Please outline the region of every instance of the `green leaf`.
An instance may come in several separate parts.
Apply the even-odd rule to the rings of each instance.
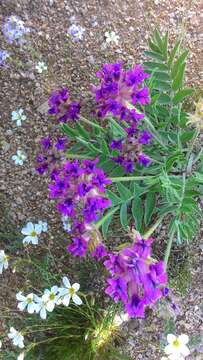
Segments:
[[[155,69],[163,71],[165,70],[166,72],[168,69],[167,65],[166,65],[162,63],[154,62],[144,62],[143,65],[145,67],[148,69],[153,69],[151,70]]]
[[[79,135],[77,131],[69,127],[68,125],[64,124],[61,126],[63,132],[67,134],[70,138],[74,138],[78,136]]]
[[[177,75],[174,80],[172,84],[172,89],[175,91],[181,88],[182,88],[183,84],[184,75],[185,71],[185,66],[186,64],[184,63],[180,65]]]
[[[154,41],[155,40],[157,45],[162,52],[163,50],[163,44],[159,31],[156,29],[155,28],[153,39],[154,37]]]
[[[149,192],[146,197],[145,203],[145,207],[144,222],[146,226],[148,225],[151,219],[151,217],[154,211],[155,207],[155,203],[156,197],[155,193],[151,192]]]
[[[145,51],[144,54],[145,56],[149,57],[158,61],[162,61],[160,62],[164,61],[164,57],[161,55],[155,52],[149,51]]]
[[[171,90],[171,86],[169,82],[157,81],[156,80],[153,84],[153,88],[156,89],[157,89],[164,92],[166,91],[170,91]]]
[[[165,94],[161,94],[158,99],[157,102],[158,104],[163,105],[169,105],[171,103],[171,99],[170,96],[169,96]]]
[[[132,204],[132,214],[135,221],[135,226],[137,231],[141,232],[142,224],[143,215],[143,211],[142,202],[139,196],[137,196],[133,199]]]
[[[113,217],[111,214],[111,217],[110,215],[102,225],[102,233],[105,240],[107,237],[109,227]]]
[[[78,131],[79,135],[87,140],[89,140],[90,136],[90,133],[85,130],[79,123],[78,121],[76,124],[76,128]]]
[[[168,53],[168,38],[169,36],[168,31],[167,31],[162,41],[163,45],[162,48],[165,56],[167,59]]]
[[[121,224],[125,231],[126,229],[127,231],[128,226],[128,222],[127,209],[127,202],[125,202],[121,205],[120,212],[120,220]]]
[[[172,68],[171,73],[172,78],[175,78],[176,77],[178,72],[180,68],[180,64],[181,66],[185,61],[188,55],[189,51],[187,50],[185,50],[180,56],[177,60]]]
[[[114,138],[124,138],[126,137],[126,133],[124,129],[111,117],[107,119],[110,121],[110,125],[113,135]]]
[[[184,143],[190,141],[193,137],[196,132],[195,128],[194,130],[188,131],[185,132],[181,134],[180,139],[182,143]]]
[[[167,159],[166,164],[166,171],[169,172],[173,166],[174,162],[175,162],[179,159],[180,155],[180,153],[172,155]]]
[[[121,203],[122,201],[123,200],[111,191],[110,190],[106,190],[107,195],[108,199],[110,199],[112,201],[112,205],[115,206]]]
[[[175,95],[173,99],[173,104],[176,105],[184,100],[184,98],[193,94],[194,90],[189,88],[185,88],[185,89],[178,91]]]
[[[117,183],[117,188],[120,195],[122,199],[123,200],[125,201],[130,200],[128,199],[132,197],[132,194],[130,190],[125,186],[121,183]]]
[[[153,73],[154,78],[158,81],[168,81],[169,83],[170,79],[170,78],[168,74],[169,73],[156,71]],[[151,73],[152,71],[147,69],[146,71],[147,73]]]
[[[97,154],[101,153],[101,150],[97,148],[92,144],[89,142],[88,142],[82,138],[80,137],[76,137],[76,140],[82,144],[90,150],[94,152],[92,153],[97,153]]]
[[[182,41],[177,41],[175,44],[174,48],[173,49],[170,54],[168,62],[168,66],[171,67],[177,52],[178,52],[181,42]]]
[[[158,46],[150,39],[149,39],[148,43],[151,50],[153,51],[161,54],[162,53]]]
[[[104,154],[109,155],[110,153],[108,146],[105,140],[103,138],[101,141],[101,149]]]

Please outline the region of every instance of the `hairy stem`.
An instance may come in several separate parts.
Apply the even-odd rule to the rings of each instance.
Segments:
[[[105,215],[102,219],[98,221],[95,225],[95,226],[98,230],[104,222],[119,209],[120,206],[118,206],[114,208]]]
[[[87,119],[80,115],[80,120],[87,124],[100,130],[103,132],[105,132],[105,130],[99,125]]]
[[[113,177],[109,179],[113,182],[128,181],[134,181],[145,180],[155,178],[157,177],[153,175],[148,175],[150,176],[138,176],[122,177]]]

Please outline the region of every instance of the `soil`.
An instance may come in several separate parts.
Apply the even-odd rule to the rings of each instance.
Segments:
[[[0,33],[0,48],[8,50],[11,56],[11,62],[8,68],[1,69],[0,80],[1,89],[0,96],[1,109],[0,114],[0,160],[1,176],[0,181],[2,216],[0,231],[8,235],[0,237],[1,249],[9,248],[12,255],[18,255],[17,245],[19,244],[18,235],[19,231],[26,222],[44,220],[48,221],[50,232],[43,240],[46,247],[51,248],[60,232],[61,225],[48,199],[47,182],[35,173],[34,159],[38,149],[38,143],[41,137],[49,133],[50,121],[46,114],[46,103],[50,92],[63,86],[67,86],[74,101],[82,97],[85,108],[89,109],[91,102],[91,84],[95,82],[95,73],[103,63],[123,61],[127,66],[143,61],[143,51],[147,49],[147,40],[157,26],[161,32],[169,30],[171,43],[178,37],[183,39],[183,43],[190,51],[186,72],[186,82],[200,90],[202,85],[202,74],[201,60],[202,56],[201,9],[201,0],[145,0],[141,1],[131,0],[72,0],[2,0],[0,4],[0,26],[5,17],[15,14],[22,18],[31,31],[27,45],[21,49],[14,45],[8,45]],[[191,269],[192,281],[186,296],[175,294],[182,309],[176,320],[178,333],[186,333],[190,336],[203,335],[201,306],[203,302],[201,290],[202,260],[202,241],[200,235],[191,251],[192,265]],[[156,360],[161,357],[159,349],[165,320],[150,313],[145,320],[134,320],[124,325],[123,330],[126,340],[125,345],[120,349],[131,356],[133,360],[144,359]],[[15,289],[23,287],[22,278],[8,270],[2,277],[2,288],[0,292],[1,308],[8,303],[15,307]],[[74,22],[85,28],[84,40],[76,44],[67,39],[66,34],[68,28]],[[27,118],[22,127],[16,128],[11,119],[11,111],[24,108]],[[120,37],[119,44],[105,47],[105,32],[114,30]],[[23,166],[15,166],[11,158],[19,147],[28,156]],[[42,74],[36,73],[35,66],[39,60],[44,61],[48,67],[48,71]],[[200,345],[191,356],[191,359],[203,359],[203,349]],[[166,236],[163,228],[158,235],[160,239]],[[61,247],[57,240],[57,251],[61,254]]]

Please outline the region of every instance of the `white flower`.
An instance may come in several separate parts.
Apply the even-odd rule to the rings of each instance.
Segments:
[[[69,219],[71,219],[67,216],[62,216],[61,220],[62,220],[63,225],[63,229],[69,233],[71,232],[71,224]]]
[[[17,358],[17,360],[24,360],[24,357],[25,353],[23,351],[22,354],[21,352]]]
[[[40,225],[42,229],[42,232],[47,232],[48,228],[48,226],[47,222],[40,221],[39,220],[38,225]]]
[[[38,244],[38,235],[40,235],[42,231],[42,226],[39,224],[33,224],[32,222],[28,222],[25,227],[23,227],[22,231],[21,229],[21,233],[26,236],[23,240],[23,244],[27,244],[32,243],[34,245]]]
[[[14,328],[12,327],[11,326],[10,331],[8,334],[9,339],[11,339],[14,345],[19,347],[20,348],[24,348],[24,336]]]
[[[108,44],[113,43],[115,43],[117,46],[119,42],[119,37],[120,39],[119,35],[118,35],[113,31],[109,32],[105,32],[106,43]]]
[[[21,122],[26,120],[26,115],[24,114],[24,110],[21,108],[15,111],[12,111],[11,116],[12,116],[12,120],[15,121],[16,121],[16,125],[19,126],[23,125],[21,124],[23,123]]]
[[[81,284],[75,283],[71,286],[70,282],[67,277],[63,277],[62,281],[65,287],[63,288],[59,288],[60,300],[59,298],[58,304],[62,303],[63,305],[68,306],[70,306],[69,305],[71,298],[76,305],[80,305],[82,304],[82,300],[80,298],[76,293],[79,289]]]
[[[2,341],[0,339],[0,350],[2,346]]]
[[[35,67],[38,73],[41,73],[47,70],[47,66],[43,61],[39,61],[36,65]]]
[[[50,289],[45,289],[43,296],[40,298],[36,298],[37,304],[38,305],[37,312],[39,312],[42,319],[46,319],[46,311],[51,312],[55,309],[54,308],[58,301],[59,297],[59,291],[58,286],[54,286],[49,290]]]
[[[7,269],[8,267],[8,257],[5,253],[4,250],[0,250],[0,274],[2,274],[3,270],[3,269]]]
[[[183,334],[177,337],[176,336],[172,334],[168,334],[167,337],[168,345],[165,347],[164,352],[168,355],[169,355],[170,360],[173,360],[176,358],[173,359],[173,356],[176,356],[178,360],[182,357],[184,358],[190,354],[190,350],[189,349],[186,345],[189,341],[189,339],[187,335]]]
[[[36,311],[35,296],[33,293],[31,293],[26,296],[22,295],[22,292],[20,292],[16,294],[16,298],[19,302],[17,307],[18,307],[21,312],[27,308],[28,313],[32,314]]]
[[[58,288],[57,286],[53,286],[51,289],[51,290],[46,289],[44,292],[44,293],[41,298],[37,296],[36,297],[36,302],[37,308],[36,312],[40,314],[40,316],[44,321],[47,317],[47,311],[50,312],[52,312],[59,298],[58,292]]]
[[[12,156],[12,160],[14,161],[16,165],[18,165],[22,166],[25,159],[26,159],[26,155],[22,153],[22,151],[18,149],[16,155],[14,155]]]
[[[181,355],[173,354],[172,354],[167,357],[165,356],[161,357],[161,360],[183,360],[186,358]]]
[[[79,25],[74,24],[70,26],[68,30],[67,37],[71,36],[73,41],[75,42],[79,42],[79,41],[83,40],[83,36],[85,31],[85,29]]]

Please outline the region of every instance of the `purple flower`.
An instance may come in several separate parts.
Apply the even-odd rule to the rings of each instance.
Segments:
[[[83,36],[84,36],[85,29],[79,25],[73,24],[69,27],[67,35],[70,35],[72,38],[73,42],[77,42],[76,43],[83,40]]]
[[[55,148],[59,151],[64,151],[65,149],[66,144],[67,142],[67,138],[58,138],[56,144],[55,143]]]
[[[146,105],[150,103],[149,89],[146,87],[144,87],[144,88],[138,91],[133,94],[132,95],[132,102],[135,106],[138,102],[141,105]]]
[[[103,244],[99,244],[101,245],[97,245],[97,246],[91,254],[92,257],[96,257],[94,258],[98,261],[107,256],[107,252]]]
[[[68,252],[69,252],[74,256],[78,256],[82,257],[86,255],[87,249],[87,244],[83,238],[81,237],[76,237],[72,239],[72,244],[67,247]]]
[[[148,131],[144,131],[140,134],[139,139],[139,143],[145,145],[146,145],[150,144],[151,138],[152,140],[152,136]]]
[[[70,102],[68,90],[67,88],[63,88],[63,89],[57,92],[53,92],[50,97],[48,101],[48,103],[50,107],[47,113],[55,117],[56,121],[59,122],[66,123],[66,122],[71,120],[75,121],[79,119],[80,105],[78,102]]]
[[[7,60],[10,56],[8,52],[9,51],[3,50],[0,49],[0,66],[4,66],[2,67],[6,66],[6,62]]]
[[[107,283],[110,285],[106,288],[105,293],[112,297],[113,299],[116,303],[120,300],[124,302],[126,302],[128,297],[127,296],[127,285],[125,281],[124,281],[122,277],[115,279],[111,278],[107,279]]]
[[[126,173],[133,173],[135,169],[134,164],[134,162],[130,160],[126,160],[128,161],[123,161],[123,164],[122,164],[124,167]]]
[[[20,45],[24,43],[25,41],[25,35],[30,32],[30,29],[24,26],[24,22],[17,16],[13,16],[8,17],[2,27],[2,31],[8,43],[11,44],[14,42],[15,42]]]
[[[141,152],[138,156],[138,162],[139,164],[144,166],[146,167],[150,165],[151,161],[149,158],[142,153]]]
[[[113,140],[110,145],[110,147],[112,150],[117,149],[115,150],[120,150],[121,152],[122,148],[122,141],[124,140]]]
[[[163,296],[163,288],[165,287],[167,280],[167,276],[164,270],[163,262],[155,262],[151,257],[151,246],[153,242],[153,239],[143,240],[137,232],[132,232],[132,236],[134,240],[134,244],[121,250],[118,254],[108,254],[108,259],[104,261],[104,265],[111,275],[111,278],[107,279],[108,286],[105,292],[114,299],[115,302],[122,301],[130,317],[144,317],[145,306],[153,306],[155,302]]]
[[[47,151],[48,149],[52,148],[51,138],[49,137],[41,139],[41,144],[43,148],[43,150]]]

